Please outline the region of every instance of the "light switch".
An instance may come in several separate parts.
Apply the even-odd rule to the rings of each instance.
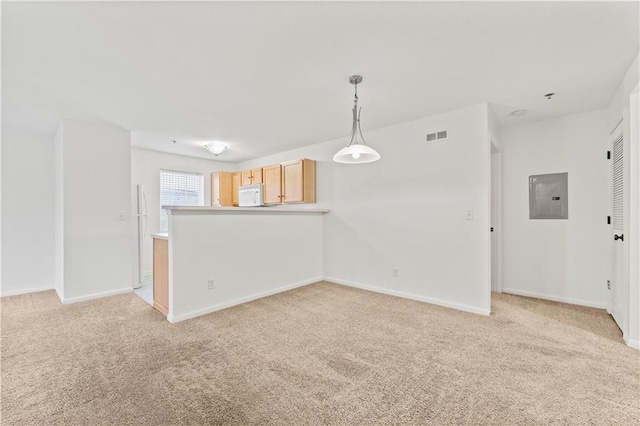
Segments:
[[[119,210],[117,215],[117,219],[123,221],[121,220],[125,220],[125,211],[121,210]]]
[[[466,215],[466,220],[473,220],[474,218],[473,210],[467,210]]]

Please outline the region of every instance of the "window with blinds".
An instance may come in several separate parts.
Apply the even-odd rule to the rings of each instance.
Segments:
[[[160,172],[160,232],[168,232],[168,218],[167,211],[162,207],[168,205],[191,206],[199,206],[204,205],[204,189],[203,174],[187,172],[162,170]]]

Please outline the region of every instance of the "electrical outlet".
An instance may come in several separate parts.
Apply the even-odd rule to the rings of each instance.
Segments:
[[[208,280],[208,289],[211,290],[215,289],[215,280],[213,278]]]
[[[117,219],[121,221],[125,220],[125,211],[123,210],[121,210],[117,212]]]
[[[398,278],[399,278],[399,268],[394,268],[393,271],[393,277]]]

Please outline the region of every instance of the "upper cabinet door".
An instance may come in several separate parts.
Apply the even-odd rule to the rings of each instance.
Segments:
[[[256,184],[263,183],[263,169],[261,168],[251,169],[251,176],[252,184]]]
[[[241,185],[241,173],[239,172],[234,172],[232,175],[232,203],[235,207],[239,205],[238,196],[238,190]]]
[[[282,164],[282,171],[283,203],[300,203],[304,201],[303,184],[303,160],[298,160],[296,161],[288,162]]]
[[[316,203],[316,161],[307,159],[298,160],[282,163],[282,185],[283,203]]]
[[[281,203],[281,182],[282,178],[281,171],[281,165],[276,165],[270,166],[262,168],[262,182],[264,185],[263,191],[264,203],[267,204]]]
[[[241,174],[241,183],[243,186],[246,185],[250,185],[252,184],[252,180],[251,171],[249,170],[247,171],[242,171]]]

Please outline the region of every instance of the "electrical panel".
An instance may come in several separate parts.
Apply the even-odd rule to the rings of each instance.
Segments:
[[[555,173],[553,174],[533,175],[529,177],[529,201],[530,219],[568,219],[568,173]]]

